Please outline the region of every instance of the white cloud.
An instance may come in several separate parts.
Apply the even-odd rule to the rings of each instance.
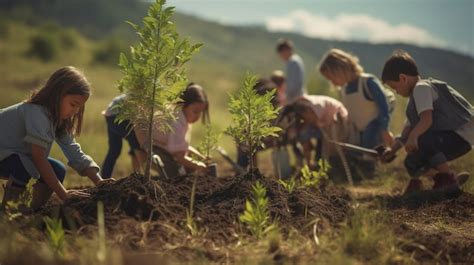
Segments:
[[[303,10],[294,10],[285,16],[271,17],[265,18],[265,26],[270,31],[282,31],[297,32],[310,37],[315,37],[327,39],[346,40],[357,40],[366,41],[374,43],[387,43],[400,42],[414,44],[422,46],[447,47],[447,42],[434,36],[426,30],[409,24],[401,24],[393,25],[381,19],[362,14],[341,14],[331,18],[325,16],[312,14]]]

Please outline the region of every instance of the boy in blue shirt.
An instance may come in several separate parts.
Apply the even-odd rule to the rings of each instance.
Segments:
[[[404,163],[409,174],[412,178],[405,190],[405,194],[411,193],[423,189],[419,176],[423,175],[432,176],[434,183],[433,189],[443,191],[450,192],[459,190],[459,183],[465,182],[470,174],[466,172],[461,173],[456,176],[447,163],[469,152],[474,144],[474,108],[460,93],[444,82],[433,79],[422,79],[419,74],[415,60],[407,53],[403,51],[397,51],[386,61],[382,74],[382,80],[400,95],[409,99],[406,111],[407,120],[400,140],[393,144],[391,148],[386,151],[383,158],[391,156],[404,145],[407,155]]]
[[[304,66],[303,61],[299,55],[294,52],[294,48],[292,42],[286,39],[282,39],[277,42],[276,50],[279,56],[282,60],[286,62],[286,87],[285,92],[286,100],[286,104],[291,104],[306,93],[306,90],[304,86]]]

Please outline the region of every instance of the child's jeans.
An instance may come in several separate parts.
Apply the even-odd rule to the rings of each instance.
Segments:
[[[31,177],[23,165],[18,155],[14,154],[0,161],[0,175],[11,177],[13,181],[13,185],[19,187],[25,187],[28,183]],[[52,158],[48,157],[48,161],[51,165],[58,179],[61,183],[63,182],[66,174],[66,169],[63,163],[59,161]],[[40,176],[39,181],[45,183]]]
[[[405,166],[410,176],[417,177],[421,175],[429,169],[434,168],[444,163],[455,159],[467,153],[471,150],[471,145],[454,131],[431,131],[429,130],[418,138],[418,150],[415,152],[407,154],[405,161]]]
[[[134,131],[131,129],[129,121],[124,121],[120,123],[115,122],[116,115],[112,116],[106,117],[108,137],[108,151],[104,161],[101,174],[103,178],[110,178],[112,174],[113,169],[118,158],[121,152],[122,146],[122,139],[126,139],[130,146],[129,154],[134,156],[134,151],[139,148],[139,144]]]

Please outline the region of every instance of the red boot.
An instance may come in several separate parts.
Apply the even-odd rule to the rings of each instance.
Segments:
[[[416,178],[412,178],[405,189],[403,195],[406,195],[414,193],[422,190],[423,189],[422,182],[420,179]]]
[[[432,177],[434,181],[433,190],[445,191],[450,192],[459,190],[459,184],[456,177],[453,173],[439,173]]]

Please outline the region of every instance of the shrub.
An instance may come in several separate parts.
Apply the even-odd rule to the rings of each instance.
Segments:
[[[26,55],[33,57],[36,57],[45,62],[50,61],[57,57],[59,50],[59,44],[57,38],[50,34],[46,33],[42,33],[31,38],[30,41],[30,48]]]

